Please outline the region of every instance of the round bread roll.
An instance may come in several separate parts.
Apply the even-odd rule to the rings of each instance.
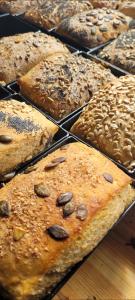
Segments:
[[[134,133],[135,125],[135,76],[131,75],[127,75],[106,85],[106,87],[95,93],[89,104],[83,112],[80,117],[77,121],[73,126],[71,130],[73,133],[89,142],[92,142],[94,145],[112,158],[121,163],[129,169],[135,168],[135,131]]]

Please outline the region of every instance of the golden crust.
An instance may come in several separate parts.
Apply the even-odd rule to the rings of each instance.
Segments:
[[[7,12],[13,14],[18,14],[23,13],[34,6],[34,7],[39,5],[43,4],[44,0],[22,0],[24,1],[20,0],[0,0],[0,11],[3,12]]]
[[[25,162],[33,157],[37,154],[44,150],[47,145],[47,143],[51,140],[58,129],[58,127],[50,121],[38,111],[33,108],[30,105],[11,99],[9,100],[0,100],[0,137],[2,135],[11,137],[12,141],[8,144],[2,143],[0,141],[0,175],[8,173],[15,169],[18,165]]]
[[[11,215],[7,218],[0,218],[0,283],[12,296],[15,300],[38,299],[40,295],[54,284],[71,265],[83,258],[99,241],[105,234],[123,211],[128,204],[132,202],[134,193],[130,186],[131,179],[106,158],[97,151],[78,142],[70,144],[63,148],[57,150],[40,161],[37,165],[37,169],[29,174],[23,174],[17,176],[1,190],[0,197],[0,201],[6,200],[11,208]],[[72,202],[75,204],[75,211],[67,218],[63,218],[63,206],[57,206],[56,204],[59,194],[68,192],[73,192]],[[65,229],[69,236],[67,239],[59,241],[55,240],[47,233],[47,229],[54,224],[61,226]],[[34,186],[43,183],[51,194],[44,199],[36,195]],[[84,205],[87,211],[86,218],[82,221],[78,216],[77,212],[80,205]],[[52,162],[52,160],[64,157],[65,161],[50,169],[46,167]],[[14,240],[14,236],[19,229],[21,233],[21,238]],[[108,174],[108,178],[111,182],[105,179],[105,174]]]
[[[28,72],[25,76],[21,77],[18,81],[22,93],[27,97],[31,99],[34,103],[38,105],[45,110],[52,116],[57,119],[60,119],[66,116],[70,113],[88,102],[93,94],[102,86],[115,78],[110,71],[101,65],[83,57],[70,54],[65,56],[56,54],[50,57],[39,64],[34,68]]]
[[[69,53],[68,49],[59,41],[53,37],[40,32],[32,33],[34,32],[30,32],[7,37],[0,38],[0,81],[4,81],[8,83],[15,80],[18,76],[22,76],[43,59],[54,53]]]
[[[116,80],[109,84],[94,95],[89,104],[74,125],[72,126],[71,131],[76,135],[94,144],[98,148],[108,155],[113,158],[117,161],[121,163],[129,169],[135,168],[135,137],[134,133],[135,123],[135,76],[131,75],[127,75]]]

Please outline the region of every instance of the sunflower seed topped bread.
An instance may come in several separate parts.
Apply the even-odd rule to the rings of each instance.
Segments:
[[[68,53],[68,49],[59,41],[53,37],[40,32],[33,33],[32,31],[27,33],[19,34],[14,36],[4,37],[0,39],[0,81],[4,81],[7,83],[16,80],[17,77],[23,75],[44,58],[54,53],[60,52],[64,53]]]
[[[17,176],[1,190],[0,199],[0,284],[14,300],[38,300],[42,296],[46,294],[48,290],[62,278],[68,269],[74,264],[79,261],[95,247],[116,221],[125,209],[133,200],[135,193],[130,184],[132,180],[110,161],[96,150],[81,143],[72,143],[61,148],[52,153],[40,161],[30,173]]]
[[[92,4],[94,8],[100,8],[104,7],[108,8],[117,9],[119,6],[120,0],[90,0],[90,1]]]
[[[34,6],[34,7],[40,5],[38,4],[42,5],[45,0],[22,0],[24,1],[20,0],[0,0],[0,11],[3,12],[7,12],[13,14],[18,14],[23,13],[27,10]]]
[[[130,26],[130,23],[132,27],[132,20],[131,18],[126,16],[120,12],[116,10],[114,10],[103,8],[95,9],[81,13],[69,18],[67,18],[61,22],[57,29],[57,32],[73,41],[86,47],[90,47],[91,48],[104,43],[112,39],[117,37],[121,32],[126,31],[127,31]]]
[[[45,149],[57,131],[58,127],[50,121],[39,112],[37,110],[26,104],[13,99],[8,100],[0,100],[0,180],[3,181],[10,177],[6,175],[5,177],[1,176],[6,174],[12,171],[20,164],[25,162],[33,157],[40,152]]]
[[[68,55],[53,55],[44,61],[39,64],[31,70],[25,75],[19,79],[19,83],[21,92],[33,102],[48,112],[50,115],[59,120],[75,110],[88,102],[95,91],[97,91],[102,85],[106,84],[109,80],[111,81],[115,79],[115,76],[107,69],[101,65],[80,56],[70,54]]]
[[[133,29],[123,33],[120,36],[107,46],[100,52],[98,56],[102,59],[104,59],[129,72],[133,74],[135,74],[135,29]]]
[[[130,1],[132,0],[128,1],[124,1],[126,2],[122,3],[119,9],[120,11],[126,15],[127,15],[135,19],[135,1],[134,0]]]
[[[58,0],[52,1],[54,0],[47,0],[43,5],[39,6],[35,9],[35,8],[30,9],[26,12],[25,17],[28,20],[36,24],[37,24],[46,29],[50,29],[57,26],[63,19],[67,17],[86,10],[86,11],[93,8],[89,0]]]
[[[122,77],[118,80],[116,80],[109,84],[94,95],[89,104],[75,124],[73,126],[71,130],[74,134],[88,141],[93,143],[94,145],[112,158],[121,163],[129,169],[135,168],[135,135],[134,131],[135,127],[135,76],[131,75],[126,76]]]

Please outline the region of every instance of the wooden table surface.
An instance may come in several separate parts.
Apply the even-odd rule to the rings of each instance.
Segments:
[[[118,300],[135,300],[135,205],[125,218],[111,231],[100,245],[89,258],[82,266],[73,276],[68,282],[59,292],[52,300]],[[130,240],[134,238],[132,241],[132,244]]]

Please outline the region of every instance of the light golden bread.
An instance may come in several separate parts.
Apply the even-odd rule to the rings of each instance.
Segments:
[[[82,113],[79,118],[71,128],[71,132],[83,139],[94,144],[98,148],[111,157],[117,161],[121,163],[129,169],[135,168],[135,136],[134,132],[135,124],[135,76],[131,75],[127,75],[116,80],[111,83],[107,84],[106,87],[95,94],[86,108]]]
[[[40,32],[29,32],[12,36],[4,37],[0,39],[0,81],[4,81],[8,83],[15,80],[20,76],[24,75],[27,72],[44,58],[45,58],[54,53],[67,53],[69,52],[65,45],[53,37]]]
[[[0,216],[0,283],[5,289],[12,296],[14,300],[29,300],[38,299],[52,287],[74,263],[80,260],[96,246],[125,209],[133,200],[135,193],[130,185],[131,179],[106,158],[97,151],[78,142],[70,144],[57,150],[42,160],[36,165],[37,169],[27,174],[18,175],[0,191],[0,203],[5,200],[8,213],[7,218]],[[68,217],[63,217],[63,212],[66,205],[59,200],[68,200],[72,203],[74,209]],[[39,197],[37,193],[37,187],[42,186],[46,192],[46,197]],[[60,196],[64,193],[68,193],[68,199]]]
[[[47,0],[49,1],[44,1],[43,5],[37,7],[36,9],[34,8],[29,9],[25,14],[24,18],[31,22],[37,24],[46,29],[51,29],[57,26],[64,19],[75,14],[92,9],[93,7],[90,1],[88,0],[58,0],[52,1],[54,0]]]
[[[131,23],[132,19],[126,16],[120,12],[116,10],[104,8],[98,8],[78,14],[69,18],[67,18],[61,22],[57,29],[57,32],[84,47],[92,48],[115,38],[122,32],[127,31],[133,24]]]
[[[16,100],[11,99],[9,100],[0,100],[0,178],[4,178],[1,175],[6,174],[12,171],[19,165],[25,162],[41,152],[41,151],[45,149],[59,128],[48,119],[35,109],[28,105],[23,102],[20,102]]]
[[[106,60],[115,65],[133,74],[135,74],[135,29],[133,29],[123,33],[116,39],[108,45],[102,50],[100,52],[98,56],[102,59]]]
[[[56,55],[51,56],[39,64],[18,80],[21,92],[33,102],[40,107],[48,112],[50,115],[59,120],[75,110],[85,104],[90,100],[92,95],[102,86],[108,82],[114,80],[114,75],[107,69],[100,64],[94,62],[88,59],[84,58],[80,56],[69,54],[65,56],[56,54]]]

